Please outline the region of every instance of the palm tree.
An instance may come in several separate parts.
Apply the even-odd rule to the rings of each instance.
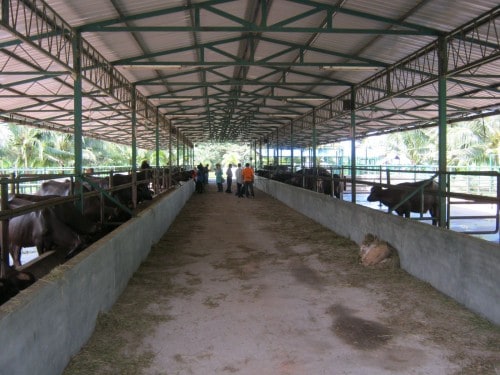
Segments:
[[[473,121],[461,122],[447,126],[447,164],[451,166],[475,166],[498,165],[500,152],[500,116],[478,119]],[[436,165],[438,160],[438,127],[419,129],[390,134],[387,139],[387,145],[388,151],[395,151],[411,160],[415,164],[431,164]]]
[[[11,160],[16,168],[20,168],[41,167],[45,166],[44,147],[45,149],[47,132],[37,128],[33,128],[25,126],[13,126],[9,128],[13,136],[9,139],[7,147],[10,149]]]
[[[478,166],[482,166],[489,165],[492,161],[498,166],[500,139],[500,118],[495,118],[478,119],[472,122],[460,122],[449,127],[447,135],[448,153],[448,164],[456,166],[460,165],[465,166],[473,165]]]
[[[437,162],[437,138],[432,129],[416,129],[414,130],[390,134],[388,138],[389,144],[389,150],[394,151],[403,156],[411,160],[412,164],[418,165],[427,164],[433,164]]]

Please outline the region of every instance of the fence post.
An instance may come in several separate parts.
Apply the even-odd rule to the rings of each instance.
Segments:
[[[0,277],[5,279],[9,265],[9,248],[8,233],[9,219],[2,219],[0,223],[1,229],[1,241],[0,264]],[[2,211],[8,209],[8,179],[2,178],[0,183],[1,193],[1,198],[0,207]]]
[[[16,176],[15,172],[13,172],[10,174],[11,184],[10,183],[11,194],[15,195],[13,194],[19,193],[19,184],[17,184],[17,190],[16,187],[15,180]]]

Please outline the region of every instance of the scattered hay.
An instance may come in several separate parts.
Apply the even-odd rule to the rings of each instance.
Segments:
[[[43,279],[50,282],[51,281],[55,281],[59,280],[63,278],[65,273],[72,266],[70,266],[63,264],[56,267],[48,274],[43,277]]]
[[[83,375],[100,373],[127,374],[137,374],[141,373],[143,369],[150,366],[154,357],[154,353],[149,350],[136,355],[124,355],[125,350],[134,344],[139,342],[144,335],[143,330],[147,332],[159,320],[158,316],[145,315],[140,321],[135,324],[131,324],[130,317],[119,312],[113,312],[101,314],[98,318],[95,332],[89,341],[79,354],[79,360],[70,362],[64,373],[67,375]],[[128,335],[123,334],[128,331]]]
[[[227,297],[227,294],[221,293],[216,296],[210,296],[206,298],[205,299],[203,302],[204,305],[210,308],[215,308],[219,306],[220,305],[220,301],[224,301]]]
[[[275,257],[266,252],[249,248],[243,245],[237,246],[244,250],[246,254],[245,256],[237,257],[227,257],[224,261],[211,265],[216,269],[225,269],[231,271],[234,275],[242,280],[247,280],[253,278],[261,263],[266,260],[271,260]]]
[[[239,245],[236,253],[228,253],[224,261],[209,265],[215,268],[228,270],[227,279],[232,279],[231,273],[244,280],[252,279],[261,266],[282,261],[285,256],[290,260],[299,260],[301,256],[315,257],[322,265],[322,275],[340,285],[348,287],[365,287],[379,296],[378,302],[387,313],[380,323],[403,335],[421,334],[423,345],[439,345],[455,354],[451,361],[461,365],[462,370],[455,375],[495,374],[499,367],[500,329],[487,322],[436,290],[430,285],[414,278],[398,267],[397,252],[384,263],[368,268],[361,265],[359,260],[359,245],[347,238],[340,236],[298,213],[267,198],[265,210],[258,206],[259,200],[251,208],[264,232],[270,231],[284,236],[287,240],[257,249]],[[190,295],[201,280],[196,273],[185,273],[180,279],[184,284],[179,283],[179,269],[184,265],[200,260],[205,253],[190,248],[189,253],[180,244],[185,243],[185,229],[198,219],[199,207],[191,208],[195,214],[182,217],[183,222],[177,221],[151,253],[140,269],[149,271],[136,275],[131,281],[123,297],[113,308],[113,312],[101,315],[95,333],[88,345],[82,351],[79,365],[71,363],[64,375],[97,373],[102,374],[140,374],[152,364],[153,353],[147,348],[136,354],[132,349],[134,345],[136,350],[146,335],[159,323],[172,319],[167,308],[169,296]],[[358,334],[370,333],[366,343],[373,346],[375,340],[389,340],[392,332],[386,332],[367,322],[358,320],[356,315],[340,315],[336,309],[334,330],[347,340],[359,346],[359,337],[344,329],[352,324],[369,329]],[[263,286],[252,285],[256,280],[240,283],[240,294],[259,296],[264,290]],[[203,299],[203,304],[210,308],[217,308],[226,297],[216,294]],[[312,251],[306,253],[294,254],[293,247],[306,242]],[[189,358],[178,353],[173,359],[179,363],[188,363]],[[232,372],[237,368],[227,367],[223,371]],[[276,220],[276,214],[279,210],[280,220]],[[203,258],[208,266],[209,258]],[[151,307],[151,301],[155,301],[156,305]],[[129,321],[120,322],[119,317]],[[114,331],[121,327],[122,333]],[[328,273],[335,274],[330,279]]]

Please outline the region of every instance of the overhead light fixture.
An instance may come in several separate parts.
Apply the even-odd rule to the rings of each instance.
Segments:
[[[269,114],[269,117],[278,118],[288,118],[297,117],[300,115],[296,114]]]
[[[182,118],[196,118],[201,116],[203,114],[179,114],[175,115],[167,115],[167,118],[175,119]]]
[[[303,101],[323,101],[327,100],[327,98],[311,97],[291,97],[286,99],[286,101],[290,102]]]
[[[321,70],[330,71],[375,71],[381,68],[382,67],[377,66],[361,65],[332,65],[328,66],[321,66],[320,68]]]
[[[149,98],[167,102],[180,102],[193,100],[193,98],[189,97],[161,97],[157,98]]]
[[[184,66],[180,65],[174,65],[154,64],[133,64],[129,65],[116,65],[125,69],[146,69],[165,70],[177,70],[182,68]]]

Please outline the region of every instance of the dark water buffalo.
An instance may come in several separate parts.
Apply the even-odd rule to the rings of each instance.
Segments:
[[[21,247],[36,247],[39,255],[55,247],[67,250],[67,255],[71,256],[85,244],[79,234],[66,224],[60,220],[54,208],[43,208],[15,217],[10,220],[8,229],[9,249],[15,265],[17,267],[21,265]],[[34,205],[32,201],[14,197],[8,201],[9,208],[16,208],[28,205]]]
[[[283,165],[273,166],[275,165],[267,165],[255,171],[255,174],[258,176],[272,179],[278,181],[283,182],[287,182],[294,176],[289,166]]]
[[[83,204],[83,215],[93,222],[110,220],[118,212],[114,208],[106,205],[101,205],[101,201],[99,196],[94,196],[90,197],[85,197]],[[61,181],[49,180],[42,183],[39,189],[36,193],[36,195],[43,196],[68,196],[72,193],[70,180]],[[102,179],[90,177],[88,178],[97,186],[104,189],[109,187],[109,178]],[[94,190],[92,186],[84,182],[83,187],[84,193]],[[101,219],[101,208],[103,217]]]
[[[419,192],[415,193],[411,198],[401,205],[395,210],[398,215],[410,218],[410,212],[425,213],[430,210],[433,225],[437,225],[439,213],[438,184],[433,181],[425,180],[412,183],[403,183],[395,185],[385,189],[379,186],[373,186],[367,200],[371,202],[379,201],[383,204],[391,209],[401,202],[410,194],[418,188],[427,185],[424,189],[423,202],[422,201],[422,194]]]
[[[7,274],[5,278],[0,278],[0,305],[7,301],[11,298],[18,294],[20,291],[25,289],[34,283],[36,280],[35,276],[32,273],[24,271],[18,271],[9,267]]]
[[[78,208],[71,202],[60,203],[50,208],[53,209],[56,216],[59,220],[67,225],[77,233],[83,235],[93,235],[97,233],[99,229],[97,222],[82,214]],[[44,196],[24,194],[17,194],[10,199],[17,198],[32,202],[41,202],[61,197],[57,195],[44,195]]]
[[[192,177],[192,170],[187,171],[181,168],[174,168],[171,172],[169,171],[171,175],[172,184],[176,185],[180,183],[182,181],[189,181]]]
[[[48,195],[69,196],[71,193],[71,181],[67,179],[65,181],[61,181],[51,180],[42,182],[40,187],[36,194],[42,196]]]
[[[304,188],[326,194],[335,196],[336,198],[340,198],[340,188],[341,190],[340,177],[338,174],[331,174],[330,171],[324,168],[308,168],[296,171],[288,182],[289,183],[295,186],[299,186]]]
[[[151,190],[149,188],[148,176],[147,175],[148,171],[142,171],[137,174],[137,202],[139,203],[146,200],[152,200],[153,198]],[[112,194],[123,204],[129,206],[132,202],[132,187],[128,187],[116,191]],[[114,174],[112,177],[112,183],[113,187],[121,185],[130,184],[132,181],[132,175]]]

